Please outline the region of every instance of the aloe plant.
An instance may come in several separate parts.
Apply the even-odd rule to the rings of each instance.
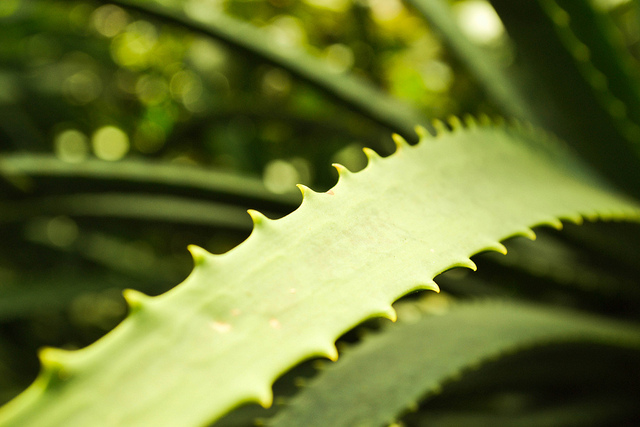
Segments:
[[[109,13],[124,19],[119,32],[142,44],[164,30],[218,41],[239,57],[279,67],[327,97],[317,101],[320,118],[283,108],[287,120],[301,122],[372,141],[378,151],[365,147],[366,167],[356,173],[337,163],[338,183],[321,192],[299,184],[303,203],[292,193],[274,194],[260,180],[159,159],[103,161],[38,153],[39,126],[16,129],[12,116],[30,122],[27,106],[16,102],[3,106],[10,114],[0,123],[5,136],[24,153],[5,153],[0,162],[7,192],[0,217],[6,240],[19,249],[18,256],[5,248],[0,316],[6,324],[0,363],[7,403],[0,409],[0,426],[144,425],[248,425],[256,420],[273,426],[396,425],[614,425],[637,422],[640,337],[637,257],[640,133],[637,65],[617,23],[637,13],[635,3],[604,9],[586,1],[492,2],[505,25],[515,60],[508,66],[492,59],[496,53],[469,40],[459,28],[451,5],[445,1],[411,0],[404,13],[425,20],[468,74],[474,77],[500,117],[492,118],[477,110],[440,122],[355,75],[334,72],[329,65],[298,46],[283,49],[270,40],[268,30],[233,17],[233,2],[226,12],[193,14],[194,3],[118,0],[101,7],[78,2],[68,20],[72,23],[91,15],[96,29]],[[33,325],[44,310],[62,310],[112,330],[84,348],[40,348],[40,374],[22,392],[18,355],[43,342],[15,338],[20,325]],[[162,49],[141,63],[118,57],[117,31],[105,28],[122,86],[137,72],[143,123],[162,123],[177,138],[198,120],[152,122],[175,107],[167,95],[160,104],[161,82],[145,93],[145,84],[171,68],[173,77],[164,90],[180,100],[180,78],[197,83],[196,73],[163,62]],[[37,6],[10,6],[5,14],[17,22],[71,6],[42,0]],[[187,276],[181,256],[166,256],[173,226],[188,239],[194,267]],[[112,289],[123,289],[128,313],[120,316]],[[245,161],[254,158],[237,137],[228,136]],[[38,258],[52,261],[40,271],[27,271]],[[378,136],[393,133],[393,154]],[[347,11],[355,17],[369,9],[356,3]],[[81,104],[89,92],[71,92],[71,100]],[[217,114],[184,101],[185,108]],[[83,48],[103,52],[98,41]],[[305,93],[290,96],[304,105]],[[13,70],[7,78],[21,80]]]

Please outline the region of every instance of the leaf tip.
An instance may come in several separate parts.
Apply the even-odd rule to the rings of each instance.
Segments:
[[[247,211],[251,218],[255,228],[259,227],[264,225],[268,219],[265,215],[258,211],[257,210],[249,209]]]
[[[336,343],[331,342],[329,345],[323,348],[314,351],[314,354],[321,357],[325,357],[334,362],[338,360],[339,354],[338,350],[335,344]]]
[[[463,127],[462,123],[459,117],[451,115],[447,120],[453,130],[456,131],[461,130]]]
[[[519,231],[513,234],[525,237],[531,240],[536,240],[537,237],[535,232],[530,228],[526,228],[524,229]]]
[[[427,138],[430,134],[429,133],[425,127],[420,125],[416,125],[414,129],[420,140]]]
[[[492,123],[491,119],[487,114],[483,113],[478,116],[478,122],[479,122],[481,126],[486,127],[491,125]]]
[[[197,266],[203,264],[206,260],[208,255],[211,255],[206,250],[196,245],[190,244],[187,248],[191,255],[194,261],[195,266]]]
[[[61,349],[52,347],[43,347],[38,350],[38,356],[43,366],[48,367],[57,367],[62,365],[66,363],[70,352],[66,350]]]
[[[580,215],[570,215],[572,216],[566,215],[568,216],[563,216],[563,219],[570,221],[575,224],[578,225],[582,225],[584,221],[583,217]]]
[[[409,290],[409,291],[406,295],[413,292],[420,291],[433,291],[439,294],[440,290],[440,289],[436,282],[432,280],[425,282],[418,282],[418,284]]]
[[[273,403],[273,392],[270,386],[264,389],[257,392],[254,397],[257,402],[264,408],[270,408]]]
[[[380,156],[373,150],[367,147],[365,147],[362,149],[367,158],[369,162],[369,163],[373,163],[379,160]]]
[[[465,126],[468,128],[476,128],[478,127],[478,123],[476,119],[473,115],[469,114],[465,114],[463,118]]]
[[[338,163],[333,163],[332,166],[337,170],[339,177],[339,178],[343,178],[349,174],[350,172],[346,167]]]
[[[396,322],[398,317],[397,314],[396,310],[390,305],[384,309],[379,313],[378,314],[379,316],[387,319],[393,322]]]
[[[303,197],[303,199],[307,199],[311,197],[316,194],[316,192],[307,186],[303,184],[296,184],[297,187],[300,191]]]
[[[143,307],[145,303],[151,299],[151,297],[143,293],[133,289],[126,289],[122,291],[126,302],[130,309],[131,313],[135,312],[139,310]]]
[[[50,385],[52,380],[66,380],[71,376],[70,367],[70,357],[72,353],[71,351],[50,347],[44,347],[38,350],[38,357],[42,365],[45,380],[45,384]]]
[[[436,293],[440,293],[440,288],[438,284],[434,281],[433,280],[429,282],[423,285],[422,284],[422,288],[426,290],[430,290],[436,292]]]
[[[456,266],[461,267],[469,268],[470,269],[473,271],[477,271],[477,265],[469,258],[466,259],[456,264]]]
[[[556,229],[557,230],[562,230],[563,226],[562,222],[557,218],[550,218],[545,220],[540,224],[543,225],[547,225],[552,227]]]
[[[445,123],[442,121],[438,119],[433,119],[432,124],[436,132],[437,136],[448,132],[449,130]]]
[[[487,246],[483,249],[487,251],[492,251],[500,253],[504,255],[506,255],[508,251],[507,250],[507,249],[502,243],[498,242],[494,242],[487,244]]]
[[[392,138],[396,146],[396,151],[408,146],[409,145],[407,141],[400,135],[396,133],[392,133]]]
[[[339,356],[337,348],[333,343],[327,350],[327,353],[325,354],[328,359],[334,362],[337,361]]]

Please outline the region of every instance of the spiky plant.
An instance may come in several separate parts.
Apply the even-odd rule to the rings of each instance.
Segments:
[[[8,3],[1,9],[6,39],[20,41],[3,47],[1,135],[5,143],[0,169],[3,177],[1,303],[3,349],[0,359],[6,405],[0,410],[1,426],[168,425],[248,425],[256,419],[273,426],[482,425],[628,425],[639,421],[640,338],[637,252],[640,211],[640,81],[635,53],[637,5],[628,1],[613,6],[568,0],[492,1],[509,35],[491,49],[471,42],[460,30],[447,1],[411,0],[404,16],[415,26],[419,16],[439,35],[456,65],[484,91],[471,113],[499,113],[499,118],[469,114],[434,122],[435,104],[409,106],[354,74],[341,72],[302,48],[273,42],[274,29],[231,16],[249,14],[242,2],[229,2],[224,12],[207,3],[120,0],[98,3],[41,1]],[[212,168],[233,162],[237,170],[254,170],[283,153],[313,153],[323,161],[353,138],[370,141],[380,153],[365,147],[366,168],[356,173],[337,163],[338,183],[323,192],[300,185],[302,204],[291,193],[274,194],[258,180]],[[357,2],[340,12],[317,11],[321,18],[369,21],[372,7]],[[302,175],[309,164],[299,158],[270,164],[276,176]],[[40,372],[31,385],[19,392],[33,370],[33,347],[53,343],[67,346],[39,350]],[[277,96],[263,105],[250,78],[253,66],[260,70],[262,89]],[[181,255],[169,255],[188,243],[195,267],[185,280]],[[268,13],[306,11],[298,3],[272,2]],[[220,73],[215,56],[231,55],[239,62]],[[290,145],[290,139],[303,138],[327,144],[322,148]],[[89,159],[86,133],[100,123],[91,140],[97,159]],[[335,43],[327,55],[348,55],[349,48]],[[210,157],[209,167],[178,163]],[[379,136],[393,133],[393,155]],[[127,131],[139,155],[120,160],[130,149]],[[117,326],[90,346],[81,347],[117,322]],[[362,37],[374,46],[381,41],[370,34]],[[366,73],[385,81],[373,65]],[[299,89],[289,95],[290,75]],[[57,108],[61,95],[72,107]],[[408,64],[401,71],[410,79],[413,68]],[[53,138],[57,156],[47,154]],[[194,45],[207,53],[192,56]],[[125,300],[129,314],[119,315]],[[115,292],[126,288],[122,302]]]

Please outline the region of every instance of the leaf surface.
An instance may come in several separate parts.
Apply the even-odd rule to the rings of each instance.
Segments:
[[[573,21],[584,21],[584,16],[580,18],[569,15],[573,10],[560,10],[554,1],[545,0],[516,2],[509,0],[492,0],[492,4],[501,18],[510,37],[514,42],[517,54],[529,78],[528,100],[538,112],[543,111],[544,128],[558,135],[569,143],[590,165],[616,184],[637,197],[640,193],[638,159],[636,150],[621,132],[621,123],[613,117],[603,101],[605,95],[612,102],[620,104],[611,98],[612,92],[607,95],[607,77],[589,62],[589,48],[577,39],[569,26]],[[572,1],[572,9],[589,9],[591,1],[578,2]],[[601,33],[602,27],[593,23],[586,31]],[[625,126],[631,123],[625,120]],[[609,35],[601,34],[606,39]],[[620,48],[614,51],[620,53]]]
[[[470,122],[467,130],[454,120],[454,132],[443,131],[436,139],[425,136],[419,145],[411,147],[397,137],[398,151],[384,160],[368,150],[369,166],[354,174],[337,165],[340,175],[337,185],[326,193],[316,193],[303,187],[304,201],[295,212],[274,222],[251,210],[255,229],[245,242],[225,254],[214,256],[191,246],[196,265],[191,275],[173,290],[153,298],[131,291],[125,294],[132,310],[128,318],[104,338],[84,349],[70,352],[48,348],[41,352],[42,372],[33,385],[0,412],[0,424],[7,426],[85,425],[200,425],[215,420],[242,402],[255,401],[271,405],[273,380],[299,362],[315,356],[338,357],[334,342],[340,335],[366,319],[377,316],[396,317],[391,303],[401,296],[418,289],[437,289],[432,277],[455,266],[475,267],[468,257],[484,250],[505,251],[499,241],[515,234],[535,236],[529,227],[545,224],[561,227],[560,219],[639,219],[640,209],[635,202],[615,194],[609,186],[600,182],[554,139],[525,129]]]
[[[603,107],[610,115],[621,133],[635,150],[640,155],[640,75],[637,62],[624,45],[623,37],[610,16],[595,9],[592,2],[579,2],[563,0],[540,0],[540,4],[553,21],[560,39],[573,57],[585,80],[589,82]]]
[[[492,302],[459,304],[443,315],[422,317],[418,320],[387,328],[384,332],[371,336],[360,345],[345,353],[339,362],[324,371],[295,397],[287,408],[279,413],[270,424],[277,427],[294,426],[375,426],[392,424],[399,415],[426,395],[436,393],[444,382],[460,376],[464,371],[504,354],[524,350],[536,345],[546,345],[554,343],[579,342],[605,344],[640,349],[640,327],[567,310],[520,303]]]
[[[89,194],[82,193],[70,195],[35,198],[24,201],[10,203],[0,203],[0,224],[21,222],[33,217],[48,215],[66,215],[74,217],[110,217],[128,219],[142,219],[152,221],[163,221],[171,223],[196,224],[211,226],[222,226],[232,229],[243,230],[250,229],[252,223],[244,215],[244,210],[233,205],[161,195],[111,193]]]
[[[267,190],[261,180],[193,165],[183,165],[155,161],[127,159],[115,162],[92,159],[86,159],[78,163],[70,163],[49,155],[29,153],[3,155],[0,159],[0,176],[30,195],[41,193],[41,186],[48,190],[52,181],[63,181],[60,191],[86,191],[87,187],[94,191],[99,190],[113,192],[140,188],[141,191],[195,197],[246,205],[260,205],[272,210],[289,211],[299,203],[299,194],[276,194]],[[85,183],[91,181],[90,187]],[[44,194],[51,196],[50,192]]]
[[[481,259],[493,262],[498,265],[524,272],[533,277],[550,279],[557,286],[578,290],[585,291],[600,299],[604,297],[617,298],[636,298],[640,297],[640,291],[635,280],[638,271],[627,268],[615,259],[611,260],[597,253],[590,252],[587,248],[593,249],[586,244],[572,244],[560,238],[566,236],[563,230],[562,236],[548,232],[538,232],[536,241],[532,241],[522,238],[516,238],[505,243],[509,256],[504,257],[494,253],[483,254],[478,257],[478,263]],[[579,227],[578,231],[585,232],[587,227]],[[589,225],[604,225],[601,223]]]

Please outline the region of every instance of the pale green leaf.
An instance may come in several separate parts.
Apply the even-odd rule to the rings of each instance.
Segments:
[[[215,420],[242,402],[257,401],[268,407],[272,402],[272,381],[299,362],[315,356],[338,357],[334,342],[341,334],[368,318],[379,316],[396,318],[391,303],[401,296],[419,289],[437,289],[431,278],[453,266],[475,267],[468,257],[484,250],[504,251],[499,241],[515,234],[534,235],[529,227],[546,224],[561,227],[560,218],[581,222],[581,218],[640,219],[640,207],[599,181],[554,139],[522,128],[469,124],[469,130],[454,121],[454,130],[433,139],[423,134],[423,141],[413,148],[397,138],[398,151],[384,160],[368,150],[369,165],[360,173],[351,173],[339,166],[339,183],[326,193],[316,193],[303,187],[304,203],[293,213],[275,222],[252,210],[254,229],[248,240],[226,254],[214,256],[192,246],[196,267],[183,284],[154,299],[132,291],[125,294],[132,311],[127,319],[103,339],[79,352],[47,349],[41,353],[42,373],[30,388],[0,411],[0,421],[4,426],[87,425],[198,425]]]

